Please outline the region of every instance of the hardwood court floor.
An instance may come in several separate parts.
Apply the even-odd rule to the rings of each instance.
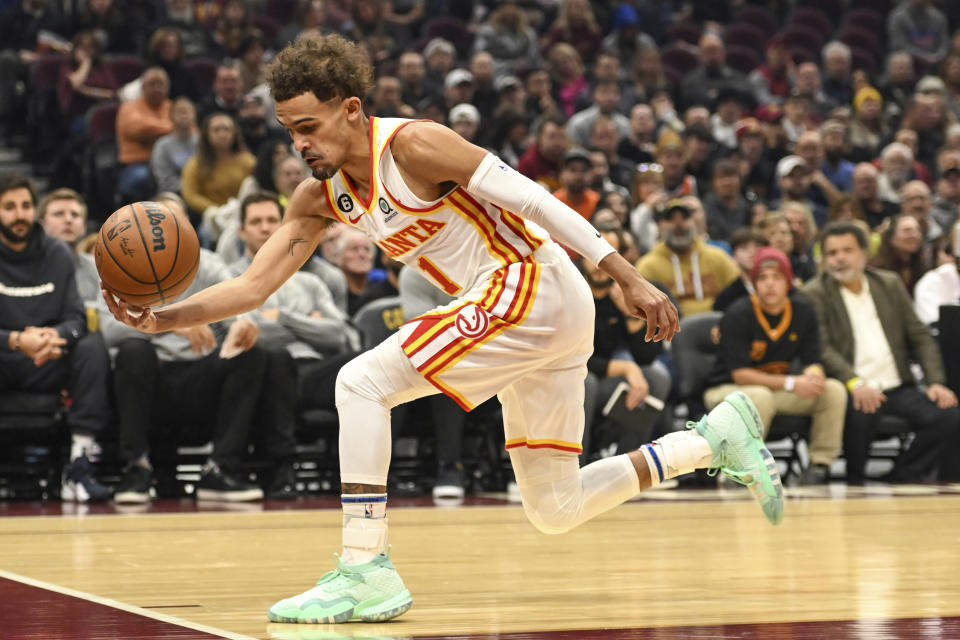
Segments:
[[[30,623],[36,636],[13,624],[20,609],[0,588],[0,638],[198,638],[219,637],[297,640],[328,638],[792,638],[957,638],[960,628],[960,486],[870,491],[852,498],[841,488],[792,493],[782,526],[770,527],[745,491],[653,492],[562,536],[543,536],[529,525],[519,505],[390,509],[392,556],[415,598],[414,608],[391,623],[312,626],[269,624],[263,613],[275,600],[304,590],[333,565],[332,552],[339,548],[339,509],[263,510],[255,505],[252,511],[22,517],[0,517],[0,577],[23,577],[123,603],[135,617],[150,611],[190,622],[200,635],[156,635],[153,620],[141,617],[142,626],[92,628],[98,625],[73,612],[70,624],[90,634],[58,635],[56,615]]]

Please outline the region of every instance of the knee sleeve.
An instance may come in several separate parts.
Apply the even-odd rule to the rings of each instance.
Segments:
[[[626,455],[616,456],[595,462],[581,469],[575,454],[542,449],[524,449],[512,449],[510,453],[527,517],[536,528],[547,535],[564,533],[634,496],[639,490],[639,482],[632,463]]]

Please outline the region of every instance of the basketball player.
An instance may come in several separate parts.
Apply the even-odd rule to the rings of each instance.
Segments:
[[[775,463],[760,438],[761,424],[747,397],[735,394],[690,429],[670,434],[641,449],[579,468],[586,362],[592,350],[594,304],[587,283],[551,236],[567,245],[611,275],[622,290],[625,307],[647,320],[646,339],[670,340],[679,326],[677,312],[665,295],[646,281],[580,216],[489,153],[437,123],[365,117],[362,102],[373,76],[359,49],[334,34],[298,42],[280,53],[269,74],[278,116],[314,175],[298,186],[290,201],[284,224],[270,237],[243,275],[160,310],[131,308],[104,291],[110,311],[140,330],[157,332],[219,320],[257,307],[311,256],[333,219],[364,230],[389,255],[421,271],[433,283],[456,297],[454,302],[413,319],[383,343],[342,367],[337,382],[343,515],[343,549],[338,565],[306,593],[276,603],[267,613],[271,621],[310,623],[387,620],[405,612],[413,601],[387,554],[386,484],[390,455],[390,408],[441,390],[468,410],[496,393],[503,405],[506,441],[528,519],[544,533],[562,533],[633,497],[640,490],[696,468],[711,467],[750,487],[771,523],[782,518],[782,493]]]

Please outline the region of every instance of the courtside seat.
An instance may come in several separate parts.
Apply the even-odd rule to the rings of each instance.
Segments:
[[[68,441],[66,432],[63,428],[65,408],[61,395],[52,393],[14,392],[2,392],[0,396],[0,498],[48,499],[56,496],[58,492],[61,470],[65,458]]]

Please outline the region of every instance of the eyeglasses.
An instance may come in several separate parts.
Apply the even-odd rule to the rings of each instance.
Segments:
[[[658,163],[641,163],[636,166],[636,172],[643,174],[646,173],[663,173],[663,166]]]

